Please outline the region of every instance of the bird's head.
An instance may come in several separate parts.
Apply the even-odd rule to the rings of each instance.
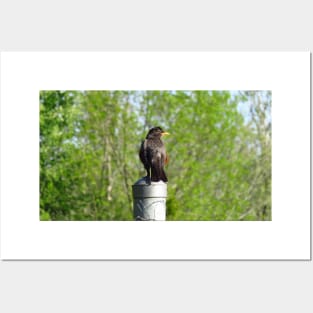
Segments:
[[[169,135],[169,133],[164,131],[163,130],[161,127],[153,127],[155,128],[151,128],[148,133],[146,138],[148,139],[149,138],[159,138],[165,135]]]

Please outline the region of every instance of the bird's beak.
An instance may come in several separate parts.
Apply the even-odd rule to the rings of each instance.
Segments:
[[[167,132],[162,132],[161,136],[162,134],[162,136],[169,135],[171,134]]]

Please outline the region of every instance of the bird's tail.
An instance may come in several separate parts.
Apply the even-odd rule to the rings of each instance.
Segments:
[[[163,168],[164,167],[158,166],[151,168],[151,181],[156,182],[160,181],[161,179],[164,182],[168,182],[168,180],[165,172]]]
[[[160,179],[164,182],[168,182],[168,180],[165,172],[163,168],[161,168],[161,172]]]

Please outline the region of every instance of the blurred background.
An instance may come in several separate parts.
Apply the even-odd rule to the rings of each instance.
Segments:
[[[40,91],[40,220],[80,221],[113,220],[117,221],[132,220],[132,192],[131,185],[146,174],[138,156],[139,146],[151,127],[160,126],[171,135],[162,138],[171,161],[165,170],[168,177],[167,220],[188,221],[194,220],[213,221],[254,221],[271,220],[271,91]]]

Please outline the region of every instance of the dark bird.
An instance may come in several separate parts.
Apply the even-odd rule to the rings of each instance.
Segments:
[[[163,131],[161,127],[155,127],[150,129],[144,141],[142,141],[141,147],[139,153],[139,157],[145,168],[147,172],[147,178],[150,178],[150,181],[155,182],[162,180],[163,182],[167,182],[168,180],[164,170],[164,165],[168,163],[168,157],[166,153],[165,147],[161,139],[162,136],[170,134],[164,131]]]

